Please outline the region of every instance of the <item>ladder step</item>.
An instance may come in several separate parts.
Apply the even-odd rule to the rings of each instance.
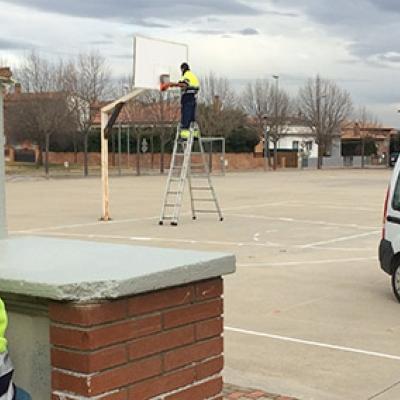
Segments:
[[[175,195],[180,194],[183,192],[179,191],[168,191],[167,194],[170,195]]]
[[[212,188],[210,187],[192,187],[192,190],[197,190],[201,191],[206,190],[212,190]]]
[[[219,211],[217,210],[194,210],[195,213],[219,213]]]
[[[215,200],[213,199],[208,199],[194,198],[193,201],[209,202],[215,202]]]

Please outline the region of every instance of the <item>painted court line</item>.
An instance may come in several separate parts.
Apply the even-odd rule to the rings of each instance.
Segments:
[[[378,230],[376,231],[368,232],[361,234],[342,237],[329,240],[311,243],[309,244],[295,246],[302,249],[312,248],[322,245],[323,245],[342,242],[353,240],[378,234],[382,231]]]
[[[242,242],[219,241],[205,240],[180,239],[174,238],[150,237],[131,236],[113,235],[91,234],[68,233],[58,232],[51,232],[41,231],[39,235],[43,235],[53,237],[66,237],[77,238],[117,240],[124,240],[144,242],[155,242],[176,243],[199,244],[246,247],[250,246],[271,248],[272,247],[277,247],[278,245],[271,243]],[[31,234],[35,235],[36,233],[20,231],[9,234]]]
[[[355,262],[363,262],[368,261],[377,260],[377,257],[366,257],[364,258],[355,258],[333,259],[327,259],[307,261],[298,261],[276,262],[266,262],[244,263],[237,263],[237,267],[255,267],[260,266],[265,267],[288,266],[312,265],[325,264],[334,264],[344,262],[342,263]]]
[[[388,359],[398,361],[400,361],[400,356],[383,353],[348,347],[340,346],[313,341],[310,341],[301,339],[270,334],[254,331],[249,330],[245,330],[233,327],[225,327],[226,331],[252,336],[260,337],[287,342],[316,347],[345,352],[364,355],[367,356]]]
[[[323,221],[304,220],[285,217],[271,217],[259,215],[247,214],[236,214],[232,213],[227,215],[242,218],[246,218],[264,220],[274,221],[287,222],[299,223],[324,226],[331,226],[347,228],[364,229],[379,229],[375,225],[374,227],[368,226],[363,226],[356,224],[346,224],[334,223]]]
[[[148,220],[159,219],[159,214],[154,216],[135,218],[116,220],[112,220],[107,222],[101,221],[92,222],[76,224],[65,225],[51,226],[38,228],[26,229],[11,232],[9,232],[13,234],[22,233],[22,234],[39,232],[53,230],[57,230],[79,228],[95,226],[104,225],[104,226],[112,224],[123,224],[127,223],[144,221]],[[283,201],[285,202],[264,203],[252,205],[247,205],[229,208],[225,208],[224,211],[232,211],[246,209],[267,207],[270,206],[279,206],[290,202]],[[183,216],[191,215],[191,212],[181,213],[182,217]]]

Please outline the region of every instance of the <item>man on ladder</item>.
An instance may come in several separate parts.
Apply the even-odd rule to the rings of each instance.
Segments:
[[[191,200],[192,219],[196,220],[198,213],[216,213],[219,217],[220,221],[223,221],[223,217],[210,176],[199,131],[196,122],[197,95],[200,88],[200,84],[198,79],[191,71],[187,63],[181,64],[182,78],[178,83],[162,82],[166,75],[161,76],[161,90],[164,91],[172,87],[178,87],[182,90],[181,103],[181,124],[178,126],[164,198],[162,208],[159,224],[163,225],[165,220],[170,220],[172,226],[177,226],[180,214],[184,189],[186,180],[188,181]],[[213,209],[203,207],[199,209],[195,206],[199,203],[204,204],[210,203],[214,205]],[[192,152],[195,137],[198,141],[199,152]],[[192,162],[192,154],[200,155],[201,162]],[[199,196],[198,193],[210,193],[207,197]],[[195,173],[192,173],[192,168],[195,168]]]
[[[181,132],[180,134],[182,139],[189,139],[191,124],[196,121],[197,95],[200,89],[200,83],[197,77],[190,69],[189,64],[185,62],[181,64],[182,79],[177,83],[167,83],[162,86],[162,91],[172,87],[177,87],[181,88]],[[194,132],[195,137],[198,137],[199,133],[198,132]]]

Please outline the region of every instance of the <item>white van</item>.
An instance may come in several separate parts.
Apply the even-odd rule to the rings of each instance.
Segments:
[[[400,302],[400,158],[395,166],[387,193],[384,208],[384,215],[382,237],[379,248],[379,258],[382,269],[392,277],[392,285],[394,293],[398,301]]]

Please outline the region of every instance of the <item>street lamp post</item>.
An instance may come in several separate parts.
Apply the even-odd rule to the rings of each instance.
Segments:
[[[278,106],[279,86],[279,75],[273,75],[273,79],[275,80],[275,105],[274,120],[275,118],[274,125],[274,132],[275,136],[274,147],[274,153],[273,164],[274,162],[273,169],[276,170],[277,166],[276,147],[277,146],[276,142],[278,135]]]
[[[7,237],[6,217],[5,196],[5,164],[4,153],[5,145],[4,122],[4,98],[6,86],[13,83],[10,70],[7,68],[0,68],[0,239],[3,239]]]

